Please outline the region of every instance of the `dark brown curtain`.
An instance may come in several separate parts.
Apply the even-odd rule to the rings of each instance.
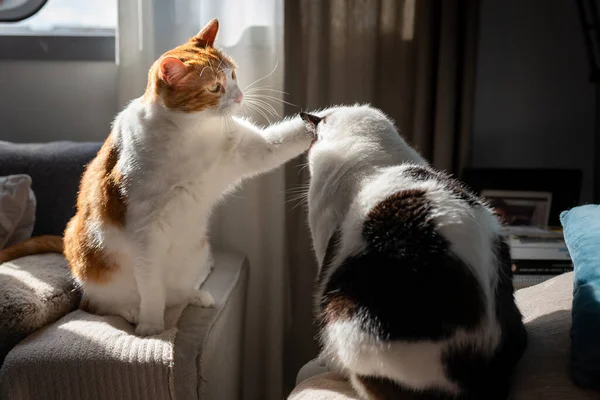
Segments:
[[[285,84],[290,102],[309,110],[336,104],[369,103],[381,109],[396,121],[396,125],[409,142],[437,167],[456,174],[465,166],[468,154],[474,81],[478,10],[478,0],[285,0]],[[292,288],[290,299],[292,320],[287,341],[285,372],[288,388],[293,384],[298,368],[316,355],[315,332],[312,322],[312,287],[316,268],[306,221],[306,210],[289,201],[287,216],[287,240]],[[286,182],[290,192],[308,181],[308,174],[301,160],[286,166]],[[296,108],[289,108],[285,114],[297,112]]]

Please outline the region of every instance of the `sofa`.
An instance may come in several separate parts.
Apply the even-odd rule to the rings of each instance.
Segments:
[[[600,399],[600,391],[580,388],[573,383],[569,369],[571,314],[573,299],[573,272],[556,277],[534,286],[518,290],[515,295],[517,303],[522,313],[529,336],[528,348],[522,358],[515,373],[514,384],[510,400],[585,400]],[[296,387],[287,400],[358,400],[359,398],[350,385],[343,377],[329,370],[318,360],[313,360],[305,365],[297,375]]]
[[[7,287],[21,289],[36,297],[36,304],[25,304],[29,313],[36,312],[36,306],[43,307],[66,293],[70,300],[40,328],[11,344],[4,357],[0,357],[0,399],[20,400],[43,399],[191,399],[232,400],[241,398],[242,341],[249,265],[244,255],[216,250],[215,267],[203,287],[215,298],[215,308],[187,307],[168,309],[165,314],[167,330],[159,335],[143,339],[134,335],[134,327],[119,317],[103,317],[87,313],[77,308],[77,303],[70,294],[78,291],[69,280],[66,260],[60,254],[42,254],[25,257],[0,265],[0,288],[3,280],[12,279]],[[97,153],[101,143],[56,142],[45,144],[17,144],[0,142],[0,177],[23,173],[31,178],[31,187],[36,199],[34,235],[61,235],[66,224],[73,214],[79,180],[84,167]],[[15,311],[5,303],[15,300],[6,294],[0,297],[0,317],[7,319],[7,313]],[[47,276],[58,277],[61,282],[54,286]],[[3,342],[2,332],[4,321],[0,321],[0,342]]]

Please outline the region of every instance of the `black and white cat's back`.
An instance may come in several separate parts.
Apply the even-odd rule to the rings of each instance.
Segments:
[[[351,379],[355,388],[365,398],[386,399],[413,395],[417,398],[481,399],[506,398],[513,369],[525,347],[526,337],[520,314],[514,303],[510,255],[500,233],[500,224],[486,204],[455,180],[429,167],[426,162],[407,150],[396,151],[407,145],[389,124],[373,124],[373,120],[385,118],[379,111],[362,106],[327,110],[325,122],[315,127],[320,138],[309,154],[312,179],[327,180],[331,193],[336,191],[336,183],[345,187],[344,194],[352,198],[347,206],[348,200],[322,202],[317,191],[309,194],[312,233],[320,263],[315,303],[320,330],[322,356]],[[330,158],[336,155],[337,177],[333,179],[322,173],[323,160]],[[325,219],[333,225],[327,234],[324,227],[313,222]]]
[[[425,166],[403,165],[384,169],[375,177],[371,177],[352,204],[336,240],[328,249],[329,265],[324,265],[318,305],[325,356],[331,358],[345,370],[351,370],[357,381],[373,376],[387,377],[397,383],[404,382],[407,390],[431,391],[435,388],[450,394],[460,394],[466,386],[459,377],[470,364],[473,352],[491,358],[500,341],[501,330],[494,310],[499,268],[495,251],[498,223],[486,207],[455,182]],[[354,242],[353,246],[340,251],[345,241]],[[465,343],[468,350],[468,361],[462,351]],[[415,174],[422,176],[431,175],[426,179],[415,179]],[[453,364],[459,364],[456,372],[452,370]]]

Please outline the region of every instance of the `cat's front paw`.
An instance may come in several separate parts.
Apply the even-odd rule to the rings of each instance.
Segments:
[[[139,307],[137,306],[131,306],[129,307],[124,307],[118,311],[118,315],[122,316],[126,321],[133,325],[137,324],[139,320]]]
[[[142,337],[152,336],[161,333],[165,330],[164,324],[148,323],[141,323],[136,326],[135,334]]]
[[[195,306],[206,308],[213,307],[215,303],[214,299],[208,291],[204,290],[199,290],[193,292],[189,299],[189,304]]]

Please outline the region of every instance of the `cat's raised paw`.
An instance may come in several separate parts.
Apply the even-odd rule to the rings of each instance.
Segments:
[[[213,307],[215,303],[214,299],[210,293],[205,290],[197,290],[199,291],[194,291],[189,300],[189,304],[192,305],[205,308]]]
[[[136,326],[135,333],[136,335],[144,337],[148,336],[152,336],[161,333],[165,330],[164,328],[164,324],[155,324],[141,323]]]

